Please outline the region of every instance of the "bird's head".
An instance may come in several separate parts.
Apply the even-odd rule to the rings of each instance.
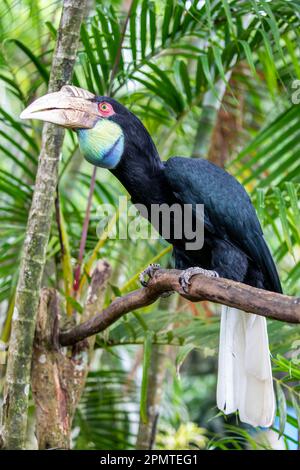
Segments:
[[[118,165],[125,151],[131,153],[149,144],[154,146],[149,135],[143,125],[135,115],[114,99],[103,96],[97,96],[84,89],[66,85],[59,91],[42,96],[29,105],[20,115],[21,119],[36,119],[56,124],[73,130],[77,132],[81,152],[90,163],[105,168],[113,169]]]

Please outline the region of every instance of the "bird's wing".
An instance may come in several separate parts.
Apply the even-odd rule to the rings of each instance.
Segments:
[[[264,239],[261,227],[250,199],[245,190],[237,180],[224,170],[206,160],[174,157],[165,162],[165,175],[176,197],[184,204],[204,204],[204,210],[205,216],[204,220],[205,228],[219,238],[224,239],[239,248],[250,257],[266,276],[270,289],[281,293],[281,286],[277,271],[271,254]]]

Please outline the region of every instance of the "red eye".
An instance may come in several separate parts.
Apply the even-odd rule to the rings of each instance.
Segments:
[[[107,117],[108,117],[115,113],[114,112],[113,108],[111,104],[107,102],[102,102],[98,104],[98,108],[99,112],[102,116]]]

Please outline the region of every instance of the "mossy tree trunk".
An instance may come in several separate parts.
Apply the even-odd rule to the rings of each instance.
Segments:
[[[34,193],[27,227],[16,295],[8,357],[2,419],[3,423],[2,432],[3,447],[7,449],[23,449],[25,444],[27,421],[27,413],[30,384],[30,374],[33,343],[42,277],[46,256],[46,252],[50,231],[53,209],[53,205],[58,178],[58,166],[64,133],[62,129],[50,124],[45,124],[42,139],[42,148],[40,153]],[[48,91],[53,92],[58,90],[70,81],[75,61],[79,39],[80,28],[86,6],[86,0],[64,0],[55,49],[52,62]]]
[[[42,290],[39,305],[32,366],[32,388],[33,396],[36,407],[36,433],[39,449],[69,449],[73,417],[84,387],[89,367],[89,358],[94,346],[95,336],[76,344],[71,350],[60,349],[58,338],[59,331],[60,305],[58,293],[55,289],[46,289]],[[110,265],[104,261],[99,261],[92,274],[86,302],[82,320],[87,320],[92,317],[103,308],[104,296],[108,280],[111,274]]]

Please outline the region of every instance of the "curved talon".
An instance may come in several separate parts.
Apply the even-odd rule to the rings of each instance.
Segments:
[[[149,280],[154,276],[155,272],[156,271],[160,269],[160,264],[152,263],[154,264],[151,264],[144,270],[139,274],[139,280],[143,287],[147,287],[148,285]],[[148,281],[144,278],[148,275],[149,279]]]
[[[211,277],[219,277],[218,273],[216,271],[208,270],[198,267],[192,267],[183,271],[179,278],[179,283],[181,287],[185,293],[188,293],[189,287],[191,283],[191,279],[194,275],[199,274],[206,275],[204,276]]]

